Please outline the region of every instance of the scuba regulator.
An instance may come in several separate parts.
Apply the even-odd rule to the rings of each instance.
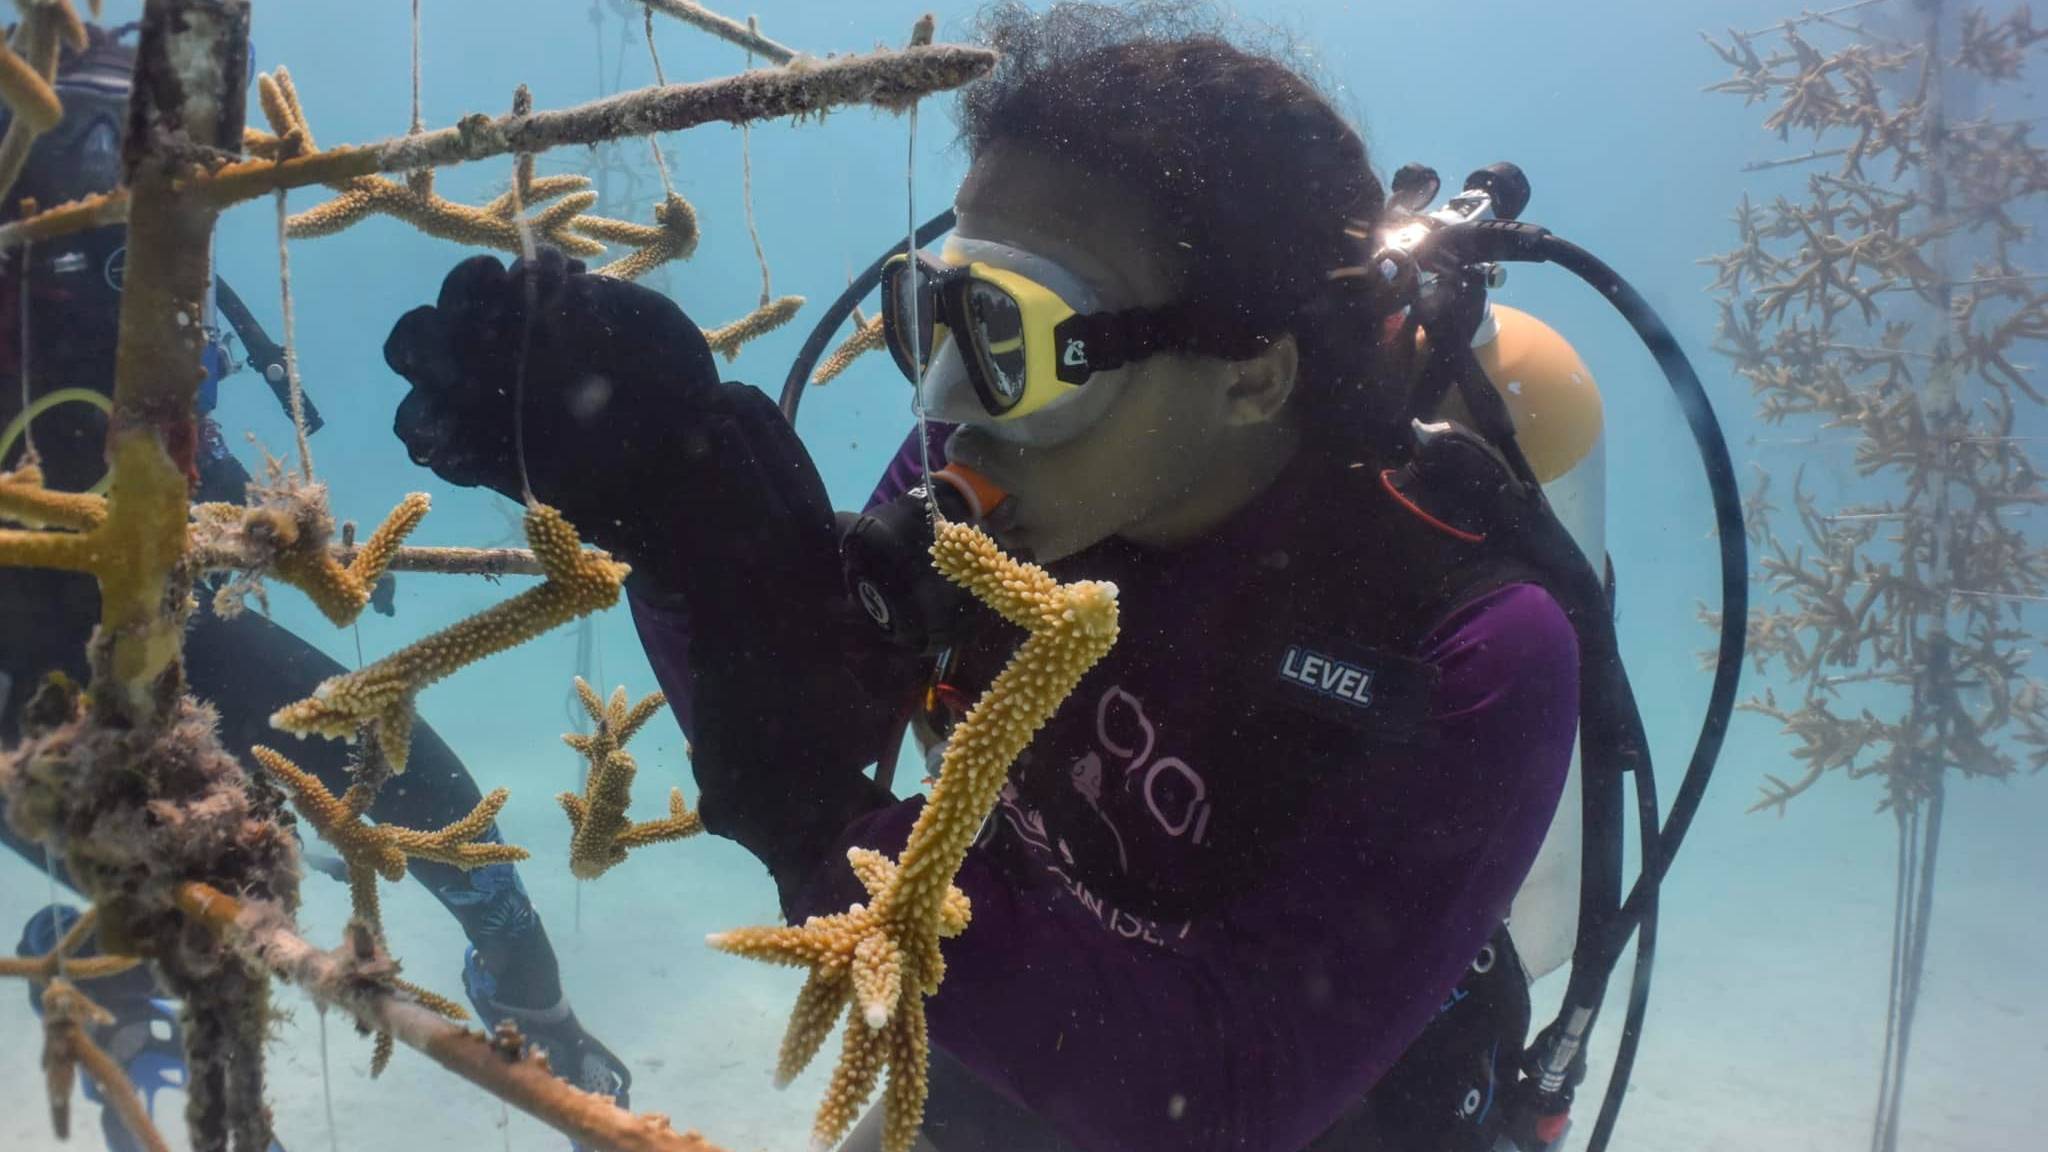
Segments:
[[[1676,339],[1645,299],[1612,268],[1556,235],[1518,219],[1530,199],[1530,183],[1517,166],[1500,162],[1472,172],[1458,192],[1431,209],[1442,185],[1434,170],[1411,163],[1396,172],[1383,216],[1371,232],[1353,232],[1370,254],[1352,278],[1391,300],[1385,314],[1400,318],[1397,350],[1421,349],[1390,450],[1425,482],[1471,485],[1490,468],[1508,476],[1515,517],[1534,527],[1509,534],[1553,577],[1581,638],[1582,690],[1583,852],[1580,910],[1569,984],[1556,1020],[1540,1031],[1522,1056],[1520,1083],[1508,1088],[1508,1142],[1520,1152],[1553,1152],[1562,1145],[1576,1088],[1586,1074],[1586,1048],[1611,976],[1632,939],[1637,944],[1631,992],[1615,1065],[1588,1144],[1588,1152],[1605,1152],[1640,1040],[1654,950],[1658,888],[1702,801],[1730,719],[1741,669],[1748,613],[1747,551],[1739,489],[1721,430],[1700,380]],[[1472,346],[1491,319],[1485,292],[1505,283],[1505,263],[1551,263],[1579,277],[1612,304],[1656,359],[1686,417],[1709,483],[1719,540],[1722,611],[1718,660],[1702,725],[1670,812],[1661,817],[1644,728],[1620,658],[1612,620],[1612,566],[1584,555],[1558,523],[1516,436],[1506,403],[1479,363]],[[897,500],[862,514],[841,514],[842,556],[848,591],[890,639],[917,653],[937,654],[951,645],[972,607],[964,591],[939,578],[930,567],[931,509],[950,518],[977,518],[994,506],[969,473],[948,468]],[[851,281],[817,323],[785,379],[779,402],[793,424],[805,389],[832,336],[879,282],[886,261],[910,247],[900,240]],[[1635,780],[1641,869],[1624,897],[1621,884],[1624,777]],[[1467,407],[1471,431],[1432,418],[1453,388]],[[923,247],[954,226],[950,208],[917,228],[911,241]]]
[[[981,493],[958,470],[947,469],[918,484],[899,497],[862,514],[840,513],[840,547],[847,591],[889,640],[910,652],[932,657],[953,644],[974,603],[966,591],[938,576],[931,566],[930,551],[934,538],[931,509],[950,520],[978,520],[992,509],[983,506]]]

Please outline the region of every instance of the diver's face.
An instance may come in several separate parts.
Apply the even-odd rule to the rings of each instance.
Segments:
[[[1073,438],[1051,445],[1021,443],[974,424],[963,425],[948,441],[947,456],[983,474],[1011,495],[985,525],[1006,548],[1047,563],[1119,534],[1144,541],[1146,525],[1172,518],[1227,451],[1240,418],[1233,419],[1230,392],[1240,373],[1231,363],[1211,358],[1166,352],[1091,378],[1083,387],[1108,392],[1101,416]],[[1086,282],[1106,311],[1172,303],[1181,295],[1176,246],[1164,238],[1142,199],[1127,187],[1086,174],[1075,164],[1036,150],[997,144],[977,159],[957,195],[957,236],[993,240],[1050,259]]]

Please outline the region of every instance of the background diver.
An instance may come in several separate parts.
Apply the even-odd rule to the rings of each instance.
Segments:
[[[33,246],[25,263],[17,252],[0,277],[0,427],[29,430],[50,486],[68,491],[89,488],[103,476],[106,424],[101,405],[65,402],[24,421],[23,368],[27,368],[29,406],[68,387],[111,393],[124,228],[115,225]],[[407,868],[459,922],[470,943],[462,969],[464,988],[486,1027],[508,1017],[549,1054],[554,1069],[586,1088],[625,1099],[632,1078],[622,1062],[586,1031],[567,1001],[549,937],[512,864],[494,864],[471,871],[410,859]],[[186,638],[185,670],[193,692],[217,707],[224,746],[240,752],[272,737],[268,714],[346,669],[310,643],[253,611],[222,619],[203,593]],[[65,56],[56,85],[65,110],[62,124],[39,139],[0,219],[14,219],[23,197],[48,206],[113,188],[120,179],[120,143],[134,58],[120,32],[92,25],[87,51]],[[83,681],[85,642],[98,618],[97,587],[89,575],[9,568],[0,571],[0,742],[17,738],[20,710],[46,674],[58,670]],[[145,969],[92,986],[92,996],[121,1019],[108,1044],[149,1092],[183,1082],[175,1004],[161,999]],[[475,781],[446,742],[424,723],[416,730],[407,788],[381,790],[370,817],[418,828],[439,827],[467,813],[482,797]],[[193,499],[242,503],[249,478],[210,417],[203,420],[200,484]],[[221,284],[218,299],[259,373],[277,362],[282,351],[260,334],[232,290]],[[312,740],[292,749],[297,762],[336,789],[347,784],[347,751],[340,744]],[[19,949],[25,955],[46,952],[78,912],[54,905],[37,913],[24,928]],[[202,416],[211,409],[220,375],[228,369],[228,347],[218,338],[206,355],[210,374],[201,395]],[[40,869],[46,861],[41,846],[21,840],[0,818],[0,838]],[[0,468],[19,465],[27,437],[19,433],[0,447]],[[110,1148],[130,1148],[127,1132],[107,1113],[104,1125]],[[380,611],[390,612],[389,585],[378,596]],[[282,374],[263,373],[275,387]]]
[[[522,498],[520,453],[534,493],[634,567],[626,589],[645,650],[690,742],[703,823],[764,863],[792,922],[863,898],[844,856],[850,845],[898,851],[923,803],[868,775],[904,724],[936,743],[1005,661],[1018,637],[969,605],[888,637],[848,591],[847,565],[898,526],[921,523],[927,457],[938,497],[1062,579],[1112,579],[1121,590],[1122,636],[1014,767],[1002,803],[958,878],[975,908],[929,1009],[934,1066],[923,1139],[943,1152],[1004,1149],[1479,1150],[1550,1142],[1523,1107],[1532,977],[1517,949],[1535,925],[1505,926],[1569,787],[1576,730],[1634,707],[1581,684],[1619,660],[1589,627],[1612,608],[1586,557],[1546,567],[1510,545],[1540,538],[1529,490],[1586,460],[1599,409],[1583,366],[1560,340],[1523,383],[1558,400],[1511,461],[1451,425],[1415,426],[1485,397],[1411,392],[1414,338],[1375,277],[1355,275],[1390,204],[1357,132],[1297,71],[1207,32],[1190,6],[1060,4],[1037,15],[1015,4],[988,9],[974,38],[1001,53],[996,71],[961,92],[958,115],[970,162],[944,249],[895,259],[882,276],[886,341],[932,417],[927,443],[913,434],[861,516],[839,515],[785,413],[758,387],[722,381],[699,326],[659,292],[593,274],[549,248],[507,269],[495,256],[466,259],[387,338],[386,361],[412,385],[394,421],[413,458],[448,482]],[[1496,337],[1545,344],[1542,325],[1498,308]],[[519,446],[506,381],[519,377],[530,436]],[[920,589],[887,603],[932,608]]]

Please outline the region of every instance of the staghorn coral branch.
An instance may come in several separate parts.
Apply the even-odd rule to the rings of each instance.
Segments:
[[[491,864],[516,862],[528,858],[527,850],[497,842],[478,842],[510,796],[502,786],[488,794],[463,818],[435,831],[418,831],[387,824],[369,825],[362,818],[374,798],[374,788],[357,783],[338,799],[318,779],[272,749],[258,745],[250,748],[251,756],[291,792],[296,809],[346,862],[353,914],[369,933],[382,937],[381,912],[376,883],[379,876],[395,884],[404,878],[408,859],[428,860],[467,870]],[[455,1020],[467,1019],[467,1012],[452,1001],[393,976],[392,983],[440,1015]],[[380,1076],[394,1053],[390,1033],[379,1034],[371,1063],[371,1077]]]
[[[598,274],[625,279],[636,279],[667,261],[687,259],[695,251],[699,236],[695,209],[683,198],[671,192],[655,210],[657,226],[649,227],[597,217],[580,217],[570,225],[576,231],[590,236],[635,245],[635,251],[596,270]]]
[[[840,375],[862,355],[881,348],[885,345],[882,319],[879,315],[871,319],[859,322],[857,330],[828,355],[814,373],[810,382],[814,385],[823,385]]]
[[[434,193],[432,169],[410,172],[403,183],[372,173],[337,183],[339,197],[289,218],[286,225],[287,235],[302,238],[335,235],[373,214],[388,214],[431,236],[473,246],[520,252],[529,234],[574,256],[591,256],[603,251],[603,245],[569,232],[570,223],[598,199],[582,178],[552,179],[542,186],[528,179],[481,209],[446,200]],[[259,77],[260,102],[276,136],[250,133],[251,150],[285,156],[314,149],[313,135],[289,71],[281,66],[273,75]],[[516,213],[559,194],[564,198],[523,218]]]
[[[0,102],[4,102],[12,114],[35,134],[47,133],[61,121],[63,110],[58,97],[40,66],[25,59],[4,43],[0,43]],[[50,42],[54,46],[56,42],[54,21],[43,19],[51,28]],[[32,42],[38,38],[31,31],[25,38]],[[31,56],[43,56],[32,48]],[[39,18],[32,11],[31,22]]]
[[[360,548],[352,549],[349,562],[343,565],[330,546],[334,525],[324,485],[286,470],[276,458],[266,458],[266,483],[250,483],[247,508],[226,504],[196,505],[187,545],[190,553],[232,551],[248,576],[216,597],[216,608],[228,616],[239,610],[241,595],[253,589],[256,578],[271,576],[302,591],[335,626],[347,626],[359,616],[405,540],[428,512],[431,500],[422,492],[407,495]]]
[[[494,863],[518,862],[529,857],[525,849],[501,843],[479,842],[510,796],[506,788],[493,789],[462,818],[436,831],[415,830],[387,824],[370,825],[362,819],[372,800],[371,790],[356,785],[338,799],[320,781],[274,750],[257,744],[250,753],[270,773],[289,789],[302,816],[355,868],[359,864],[392,883],[404,879],[407,859],[420,859],[468,870]]]
[[[1100,581],[1061,585],[1042,569],[1010,559],[978,528],[941,520],[931,552],[937,569],[1029,633],[1025,642],[948,740],[938,782],[894,865],[875,853],[852,849],[848,861],[871,896],[870,904],[791,927],[745,928],[713,935],[708,942],[719,950],[767,962],[811,968],[785,1034],[776,1079],[786,1085],[815,1055],[844,1008],[846,1023],[841,1057],[813,1125],[813,1147],[833,1147],[854,1121],[885,1069],[883,1151],[908,1152],[919,1131],[928,1084],[924,999],[938,990],[945,969],[938,941],[964,930],[971,909],[952,882],[978,830],[991,812],[1010,766],[1083,675],[1114,643],[1118,627],[1116,588]]]
[[[395,774],[404,772],[409,751],[413,699],[421,689],[470,664],[524,642],[570,620],[615,605],[628,567],[584,551],[573,527],[552,507],[529,503],[524,521],[529,543],[547,575],[544,583],[358,670],[323,681],[311,697],[280,709],[271,718],[273,725],[291,733],[348,739],[366,724],[373,724],[380,749]]]
[[[426,1006],[413,1002],[384,979],[364,978],[376,970],[374,953],[364,957],[361,949],[329,952],[317,949],[297,935],[289,917],[274,905],[237,899],[203,884],[189,883],[178,889],[178,905],[190,916],[213,927],[237,953],[311,995],[317,1003],[347,1011],[364,1028],[391,1035],[451,1071],[587,1147],[605,1152],[723,1152],[695,1132],[676,1132],[660,1114],[638,1115],[617,1107],[609,1098],[577,1089],[551,1072],[545,1059],[516,1042],[506,1043],[451,1024]]]
[[[32,984],[46,984],[61,977],[75,981],[105,978],[129,971],[142,962],[139,958],[123,956],[99,956],[78,958],[73,955],[97,927],[97,908],[88,908],[71,926],[50,952],[38,957],[0,957],[0,977],[17,977],[26,979]]]
[[[786,324],[806,302],[802,296],[784,296],[761,305],[744,317],[705,332],[707,342],[713,351],[721,353],[730,361],[736,359],[741,348],[746,344]]]
[[[52,86],[59,63],[61,47],[68,42],[76,51],[85,48],[85,32],[68,0],[55,0],[51,3],[27,6],[18,33],[21,54],[0,42],[0,98],[13,113],[4,137],[0,137],[0,195],[11,189],[26,163],[37,137],[59,124],[63,109]]]
[[[670,790],[668,817],[636,824],[627,820],[631,786],[638,767],[623,746],[667,702],[662,692],[651,693],[629,708],[625,687],[618,687],[607,704],[579,675],[574,681],[576,692],[592,722],[592,731],[588,735],[564,734],[563,741],[588,759],[590,766],[582,795],[565,792],[557,796],[572,825],[571,870],[579,879],[594,879],[625,859],[629,848],[682,839],[702,832],[702,819],[687,809],[679,790]]]
[[[54,1130],[60,1140],[68,1138],[70,1090],[77,1070],[80,1066],[136,1142],[147,1152],[168,1152],[168,1146],[149,1116],[138,1092],[123,1068],[92,1040],[87,1027],[114,1024],[114,1018],[65,979],[51,980],[42,997],[45,1040],[44,1058]]]
[[[12,471],[0,472],[0,520],[9,520],[35,528],[49,528],[88,532],[101,526],[106,518],[106,503],[103,497],[86,493],[61,492],[45,488],[40,466],[30,463]]]

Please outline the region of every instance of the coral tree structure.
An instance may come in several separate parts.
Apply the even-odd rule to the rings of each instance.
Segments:
[[[927,1091],[928,1049],[923,1000],[937,991],[945,970],[939,942],[966,929],[969,902],[952,883],[971,843],[992,810],[1012,763],[1085,674],[1113,645],[1118,629],[1116,589],[1103,581],[1060,585],[1045,570],[1005,556],[985,533],[971,526],[941,520],[932,549],[935,566],[1029,636],[948,740],[936,786],[897,862],[858,848],[848,858],[872,900],[842,913],[812,918],[800,926],[738,929],[712,936],[713,946],[729,953],[812,970],[794,1008],[779,1058],[777,1080],[785,1084],[804,1069],[843,1014],[847,1020],[842,1054],[813,1128],[813,1147],[832,1147],[848,1131],[886,1068],[884,1151],[908,1152],[919,1130]]]
[[[1789,479],[1793,531],[1783,532],[1766,471],[1745,503],[1767,590],[1748,620],[1749,648],[1760,672],[1775,668],[1781,682],[1744,706],[1779,722],[1802,769],[1792,780],[1770,773],[1755,809],[1779,812],[1832,774],[1873,781],[1899,828],[1899,887],[1884,1069],[1872,1150],[1896,1148],[1900,1092],[1925,954],[1946,788],[1952,775],[1997,779],[2048,766],[2048,687],[2026,673],[2033,636],[2022,613],[2048,593],[2048,555],[2024,518],[2048,497],[2017,426],[2022,407],[2044,402],[2020,351],[2048,339],[2048,293],[2019,258],[2033,234],[2017,218],[2048,192],[2048,152],[2031,139],[2036,119],[2002,119],[1988,111],[2042,40],[2024,4],[2001,16],[1946,0],[1901,4],[1864,0],[1708,42],[1733,74],[1710,88],[1771,107],[1763,126],[1781,139],[1810,132],[1810,151],[1749,166],[1756,172],[1809,167],[1802,198],[1744,199],[1735,215],[1738,247],[1713,257],[1723,352],[1754,389],[1764,423],[1807,431],[1787,441],[1807,457]],[[1808,473],[1829,470],[1843,496],[1834,508],[1813,492]]]
[[[588,759],[589,765],[583,794],[564,792],[557,797],[572,825],[571,870],[580,879],[594,879],[625,859],[630,849],[654,843],[679,840],[703,832],[702,820],[687,808],[680,790],[670,789],[668,817],[636,824],[627,818],[631,785],[638,767],[623,746],[667,701],[660,692],[650,694],[628,708],[625,687],[617,687],[609,702],[602,701],[586,681],[579,677],[574,680],[576,691],[594,726],[589,734],[566,734],[563,741]]]
[[[530,502],[523,520],[529,544],[547,576],[545,582],[354,672],[338,675],[318,685],[313,696],[278,710],[271,722],[283,731],[349,739],[363,726],[374,726],[381,753],[394,773],[405,772],[414,717],[413,702],[419,690],[482,658],[510,649],[563,623],[616,604],[627,566],[584,550],[572,526],[552,507]]]
[[[106,496],[49,492],[31,459],[0,478],[0,516],[28,527],[0,530],[0,565],[86,572],[99,583],[101,620],[87,651],[90,681],[83,689],[53,676],[24,711],[22,740],[0,753],[0,792],[15,830],[46,845],[92,902],[107,950],[147,960],[163,991],[184,1003],[188,1145],[198,1152],[262,1152],[274,1140],[263,1064],[273,976],[350,1013],[363,1028],[403,1042],[590,1148],[629,1152],[714,1152],[706,1140],[562,1082],[514,1031],[485,1037],[448,1021],[459,1008],[403,983],[372,922],[353,918],[339,949],[323,951],[297,934],[299,847],[277,790],[259,787],[219,740],[214,711],[185,691],[181,644],[201,572],[229,567],[303,586],[331,619],[352,618],[364,590],[384,568],[498,572],[539,570],[540,586],[344,678],[279,712],[281,726],[338,738],[372,737],[363,758],[402,769],[417,689],[461,666],[616,601],[624,566],[581,548],[574,529],[549,507],[530,505],[524,519],[532,557],[400,546],[426,506],[408,499],[362,547],[330,545],[333,523],[302,451],[303,476],[265,485],[246,509],[193,508],[204,313],[213,227],[226,207],[315,183],[395,204],[393,188],[351,180],[406,173],[404,212],[441,213],[425,171],[497,156],[517,156],[513,195],[482,210],[497,225],[630,244],[646,260],[687,254],[697,225],[680,198],[662,203],[654,229],[617,223],[580,234],[519,206],[574,192],[531,178],[531,157],[550,148],[865,104],[894,110],[987,73],[995,58],[986,50],[940,45],[827,59],[785,55],[778,67],[693,84],[661,85],[566,110],[465,117],[457,126],[360,147],[315,149],[286,75],[261,88],[277,134],[244,132],[250,0],[145,0],[120,189],[64,205],[34,206],[0,230],[0,251],[96,226],[126,224],[127,258],[109,423]],[[515,850],[474,842],[503,793],[449,829],[427,832],[365,826],[366,794],[331,795],[273,752],[267,764],[351,858],[351,870],[402,868],[406,853],[472,863]],[[57,122],[47,97],[59,40],[83,41],[64,0],[24,0],[25,21],[0,69],[0,93],[16,110],[0,158],[18,169],[36,125]],[[111,1067],[89,1040],[95,1013],[71,983],[90,966],[58,951],[46,982],[52,1085]],[[677,0],[674,6],[728,34],[731,26]],[[133,1094],[102,1076],[117,1107]],[[749,48],[773,46],[748,28]]]

